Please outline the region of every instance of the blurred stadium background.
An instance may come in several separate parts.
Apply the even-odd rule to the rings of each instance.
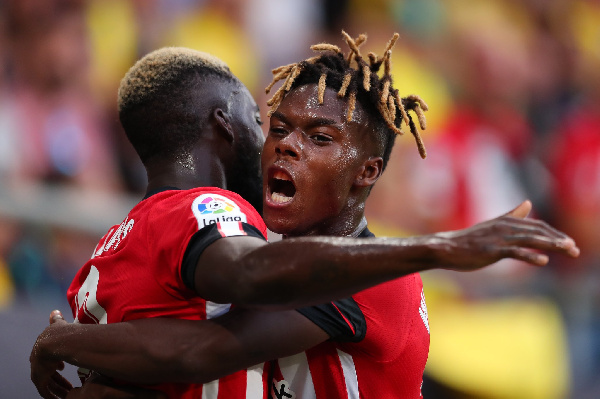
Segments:
[[[510,260],[476,273],[461,274],[439,271],[424,273],[432,337],[424,390],[425,398],[600,398],[600,0],[45,0],[1,0],[0,13],[0,398],[34,398],[38,396],[29,378],[29,353],[51,310],[57,307],[70,314],[64,293],[79,266],[88,259],[99,238],[141,198],[146,181],[145,172],[119,127],[116,109],[116,92],[120,79],[135,60],[152,50],[166,45],[186,46],[215,54],[227,62],[255,96],[266,121],[265,91],[273,67],[307,58],[310,44],[325,41],[341,44],[341,28],[353,35],[368,33],[367,51],[379,52],[395,30],[402,35],[393,54],[394,80],[402,96],[417,92],[429,103],[428,127],[423,136],[429,156],[421,161],[411,136],[399,137],[387,172],[375,188],[366,208],[369,222],[378,235],[410,235],[460,228],[506,212],[527,197],[534,202],[535,217],[543,218],[575,238],[583,253],[577,261],[553,256],[547,268],[532,268]],[[66,374],[75,380],[71,367]]]

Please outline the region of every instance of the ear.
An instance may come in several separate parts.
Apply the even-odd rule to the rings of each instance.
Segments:
[[[360,187],[366,187],[374,185],[381,175],[383,171],[383,159],[380,157],[371,157],[365,161],[361,167],[360,166],[359,172],[355,178],[354,185]]]
[[[215,108],[212,115],[216,123],[216,131],[225,138],[228,142],[232,142],[234,138],[234,132],[231,123],[229,115],[220,108]]]

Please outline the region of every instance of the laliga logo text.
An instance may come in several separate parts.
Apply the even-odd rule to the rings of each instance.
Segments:
[[[203,224],[204,225],[198,227],[204,227],[208,226],[212,224],[226,222],[234,222],[236,221],[241,222],[246,220],[241,217],[242,216],[218,216],[214,218],[203,218],[202,222]]]
[[[198,222],[199,229],[216,223],[233,222],[246,222],[246,215],[242,213],[238,206],[229,199],[217,194],[204,194],[194,199],[192,206],[192,210]]]

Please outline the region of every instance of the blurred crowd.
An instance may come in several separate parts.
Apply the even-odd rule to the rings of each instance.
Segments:
[[[135,60],[154,49],[168,45],[185,46],[212,53],[223,59],[255,96],[266,121],[265,87],[270,81],[272,68],[308,57],[310,44],[324,41],[342,45],[341,28],[353,35],[368,33],[367,51],[381,52],[394,31],[401,33],[392,58],[394,81],[402,96],[417,93],[429,104],[428,125],[423,137],[429,156],[421,161],[412,136],[399,137],[388,168],[367,202],[367,218],[378,235],[410,235],[462,228],[506,212],[527,198],[533,201],[535,214],[575,238],[582,252],[577,261],[552,256],[548,267],[537,269],[510,260],[478,273],[459,274],[440,271],[424,273],[432,335],[427,385],[435,397],[516,398],[600,397],[600,105],[600,0],[44,0],[1,0],[0,5],[0,310],[20,305],[44,309],[50,298],[63,297],[77,269],[88,259],[102,233],[125,216],[128,207],[109,207],[110,199],[121,198],[126,205],[142,197],[146,181],[145,171],[118,125],[116,94],[120,79]]]

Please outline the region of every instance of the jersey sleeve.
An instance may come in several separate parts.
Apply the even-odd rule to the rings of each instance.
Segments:
[[[195,266],[197,259],[205,248],[217,239],[237,235],[256,235],[266,237],[266,227],[257,211],[240,196],[232,192],[216,188],[199,188],[188,190],[173,190],[153,195],[145,201],[152,201],[148,216],[148,242],[142,243],[150,253],[148,257],[153,264],[155,278],[166,291],[174,297],[187,299],[196,295],[184,281],[186,275],[194,275],[195,269],[182,268],[183,264]]]
[[[194,290],[194,277],[198,259],[206,248],[218,239],[236,236],[252,236],[266,240],[267,233],[264,222],[256,210],[240,196],[232,192],[221,190],[218,191],[200,194],[193,199],[191,210],[198,225],[197,231],[192,235],[187,244],[181,262],[181,279],[188,288]]]
[[[374,358],[391,360],[395,359],[409,347],[418,348],[413,350],[428,351],[429,343],[428,316],[420,276],[416,273],[369,288],[352,296],[366,318],[368,327],[368,332],[364,340],[359,344],[363,352],[371,354]]]
[[[344,299],[324,304],[297,309],[297,311],[306,317],[318,326],[330,336],[330,340],[337,342],[359,342],[364,339],[366,332],[366,322],[365,317],[361,309],[353,298],[349,297]]]
[[[190,240],[183,258],[181,268],[181,276],[185,285],[194,291],[195,287],[194,279],[197,263],[200,256],[206,248],[217,240],[221,238],[244,235],[260,238],[266,241],[266,239],[257,227],[243,222],[227,222],[223,223],[218,223],[210,225],[201,229],[194,234]]]

